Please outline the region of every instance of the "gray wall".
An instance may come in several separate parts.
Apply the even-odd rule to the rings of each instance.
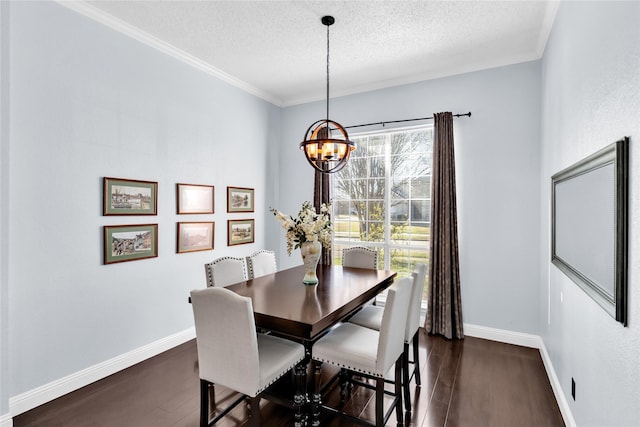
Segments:
[[[540,62],[531,62],[339,98],[331,101],[331,118],[345,126],[364,123],[429,116],[436,112],[449,111],[456,113],[472,112],[472,116],[455,119],[455,141],[463,312],[464,322],[488,327],[534,334],[538,334],[539,231],[539,196]],[[296,215],[302,202],[313,198],[313,172],[298,147],[307,127],[314,121],[324,116],[324,102],[288,107],[283,112],[279,209]],[[282,266],[301,263],[297,252],[288,257],[284,245],[284,231],[275,227],[269,231],[276,234],[269,239],[278,239]]]
[[[242,254],[263,247],[278,248],[282,268],[300,263],[299,255],[286,256],[283,231],[265,209],[270,206],[295,214],[303,200],[311,200],[313,173],[297,147],[308,125],[324,115],[324,101],[280,109],[217,80],[54,3],[0,2],[0,238],[0,417],[7,412],[9,398],[193,326],[186,298],[189,289],[204,286],[202,264],[217,256]],[[542,335],[567,397],[572,375],[578,383],[578,401],[568,400],[578,425],[635,425],[640,418],[640,330],[638,326],[639,224],[639,152],[632,147],[640,132],[639,3],[562,3],[543,61],[527,63],[333,99],[330,116],[345,125],[426,116],[438,111],[473,112],[473,117],[455,120],[461,271],[465,323]],[[549,176],[624,135],[631,136],[631,203],[629,328],[622,328],[549,262]],[[148,222],[160,223],[159,258],[106,266],[102,266],[102,225]],[[101,215],[102,176],[157,180],[160,188],[157,217],[105,217]],[[256,244],[232,248],[226,247],[225,187],[229,185],[256,187]],[[175,215],[175,186],[177,182],[216,184],[216,213],[211,216],[186,217]],[[175,222],[196,219],[216,220],[215,251],[180,255],[175,254]]]
[[[7,380],[9,371],[9,356],[8,337],[9,331],[8,314],[9,310],[8,297],[9,288],[8,279],[8,260],[9,254],[8,247],[8,199],[9,183],[8,179],[9,163],[8,155],[9,151],[9,108],[8,104],[9,98],[9,82],[8,78],[9,66],[9,24],[8,3],[0,1],[0,418],[8,412],[9,389]]]
[[[266,183],[271,172],[267,165],[268,148],[278,139],[280,110],[274,106],[52,2],[14,2],[10,4],[11,87],[10,102],[10,192],[4,191],[5,163],[2,170],[2,207],[8,204],[10,234],[1,228],[4,237],[9,236],[10,255],[2,251],[2,260],[8,262],[10,380],[2,378],[3,414],[6,410],[6,396],[14,396],[194,326],[187,298],[190,289],[205,287],[203,264],[218,256],[247,254],[265,246],[264,215],[256,215],[256,244],[227,248],[226,223],[228,217],[255,217],[226,214],[226,185],[255,187],[257,213],[263,212],[267,194],[273,191]],[[102,180],[104,176],[159,181],[158,215],[141,217],[102,217]],[[159,223],[159,258],[102,266],[102,227],[106,225]],[[176,255],[176,221],[215,220],[215,250]],[[178,182],[216,185],[215,215],[177,215],[175,191]],[[2,359],[7,347],[2,334]],[[3,316],[2,331],[7,331]]]
[[[640,422],[640,272],[640,152],[637,145],[640,140],[640,2],[561,2],[542,63],[542,152],[540,216],[542,220],[540,284],[541,334],[577,425],[582,426],[637,426]],[[629,278],[628,327],[624,327],[613,319],[567,277],[550,263],[549,223],[550,201],[550,176],[623,136],[630,136]],[[571,377],[576,380],[576,401],[571,400]]]

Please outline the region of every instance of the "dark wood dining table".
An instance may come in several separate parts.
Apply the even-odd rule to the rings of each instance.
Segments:
[[[308,343],[314,341],[325,331],[355,311],[393,283],[396,272],[387,270],[378,270],[319,265],[316,272],[320,283],[316,285],[306,285],[302,283],[305,267],[297,266],[226,287],[240,295],[251,298],[256,322],[256,326]]]
[[[298,341],[304,344],[307,357],[294,370],[296,389],[292,405],[296,408],[295,427],[306,426],[308,419],[308,411],[302,408],[309,407],[307,388],[307,372],[310,361],[313,342],[318,339],[329,329],[352,314],[382,291],[391,285],[396,275],[395,271],[365,269],[336,266],[321,265],[317,266],[318,285],[303,285],[304,267],[298,266],[227,286],[231,290],[240,295],[251,298],[257,327],[262,328]]]

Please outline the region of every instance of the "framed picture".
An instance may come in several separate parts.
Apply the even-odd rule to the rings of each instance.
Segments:
[[[208,185],[187,184],[177,183],[177,214],[210,214],[214,213],[214,186]]]
[[[228,220],[228,246],[238,245],[242,244],[253,243],[254,241],[254,219],[247,219],[243,220]]]
[[[133,180],[104,177],[103,204],[103,215],[157,215],[157,194],[158,182]]]
[[[177,252],[181,253],[210,250],[214,250],[214,222],[177,222]]]
[[[126,225],[104,226],[104,263],[109,264],[136,260],[155,257],[158,256],[158,224],[142,224],[140,225]]]
[[[254,212],[254,189],[250,188],[232,187],[227,187],[227,212],[231,213],[236,212]]]

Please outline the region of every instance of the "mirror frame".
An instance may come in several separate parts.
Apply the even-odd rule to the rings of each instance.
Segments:
[[[625,137],[552,176],[551,201],[551,261],[555,265],[601,306],[608,313],[626,327],[627,324],[628,252],[628,212],[629,138]],[[577,267],[566,260],[566,254],[558,254],[556,250],[556,195],[556,186],[569,180],[576,180],[602,167],[610,164],[614,166],[613,192],[614,196],[614,204],[611,208],[615,210],[614,218],[615,222],[613,233],[615,253],[611,260],[604,260],[610,263],[614,273],[614,293],[613,298],[602,290],[607,288],[602,286]]]

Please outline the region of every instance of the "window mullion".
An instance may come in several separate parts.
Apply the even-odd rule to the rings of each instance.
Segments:
[[[390,245],[391,237],[391,187],[391,148],[390,144],[391,140],[391,134],[387,134],[385,138],[385,178],[384,213],[385,211],[384,220],[385,225],[384,228],[384,268],[390,271],[391,261]]]

